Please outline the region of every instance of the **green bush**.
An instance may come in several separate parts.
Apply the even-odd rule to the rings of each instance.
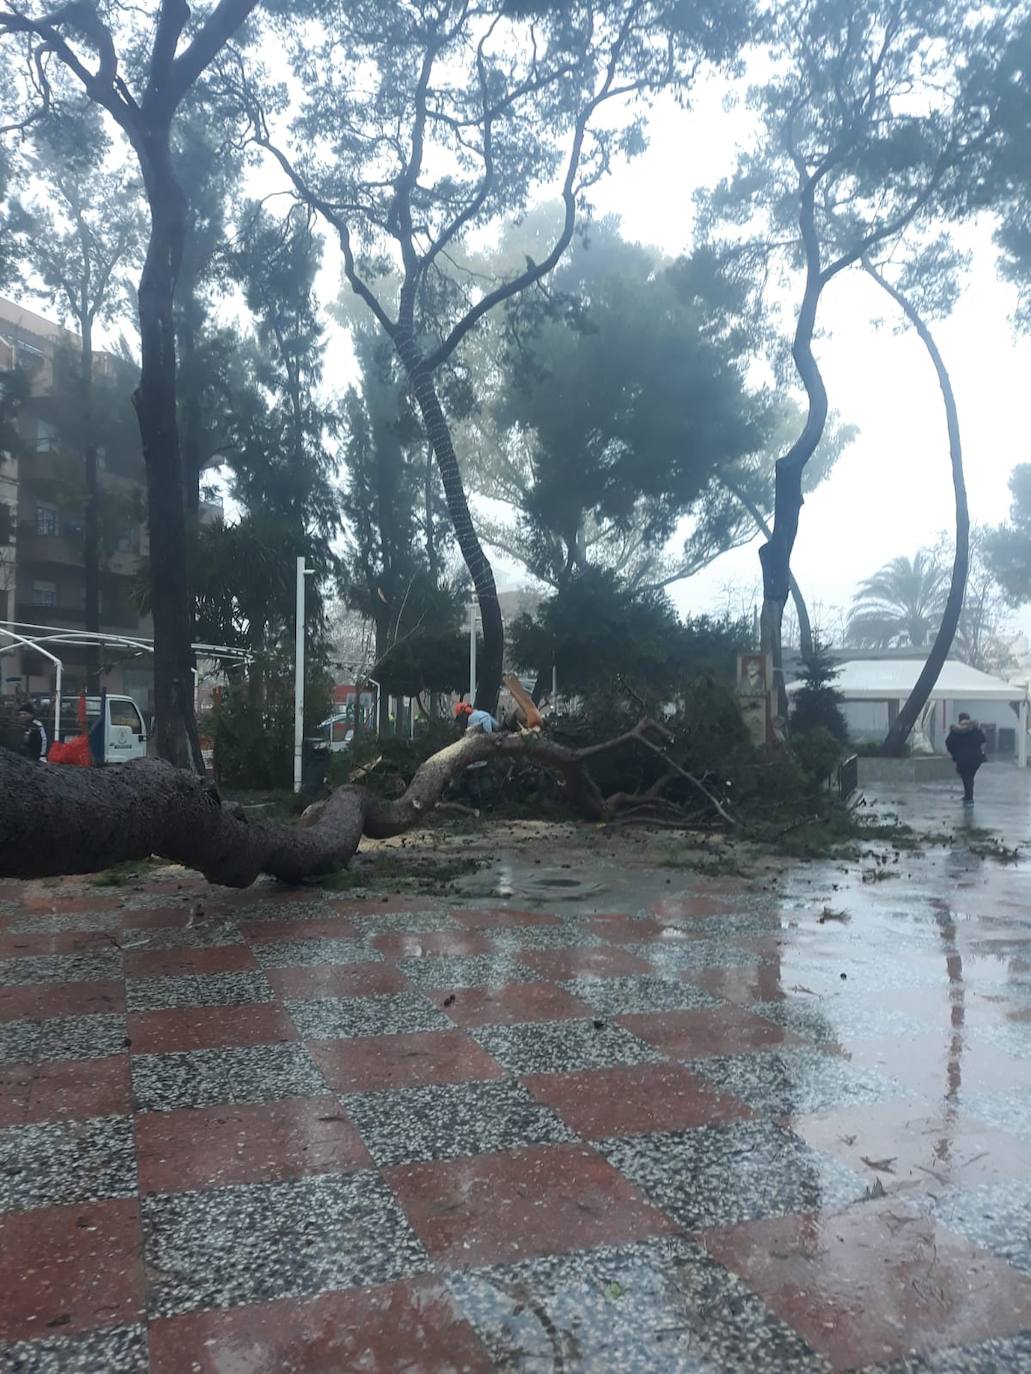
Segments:
[[[254,701],[247,684],[234,684],[222,690],[212,709],[200,723],[201,731],[213,741],[215,779],[231,786],[254,789],[289,788],[293,781],[294,722],[293,683],[284,673],[263,679],[263,701]],[[331,692],[329,680],[321,669],[315,665],[307,677],[305,688],[305,738],[309,737],[330,713]]]
[[[844,755],[843,744],[826,727],[818,725],[810,729],[792,734],[791,748],[800,766],[814,785],[821,786],[830,778]]]
[[[828,732],[843,745],[848,741],[848,727],[841,707],[844,697],[832,685],[839,673],[828,651],[816,644],[811,655],[805,660],[801,687],[793,694],[790,726],[792,733],[804,734],[819,728]]]

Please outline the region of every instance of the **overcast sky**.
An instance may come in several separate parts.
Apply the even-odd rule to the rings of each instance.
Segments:
[[[827,383],[832,409],[861,431],[826,483],[806,501],[792,565],[810,605],[848,606],[857,582],[897,555],[910,555],[954,524],[946,427],[935,376],[925,351],[910,331],[899,331],[891,303],[860,271],[846,272],[823,295],[816,350]],[[1015,334],[1009,322],[1016,293],[997,277],[989,224],[963,229],[960,244],[974,253],[962,298],[951,318],[933,327],[953,380],[959,404],[971,514],[974,522],[994,524],[1008,515],[1008,476],[1016,463],[1031,460],[1028,441],[1028,393],[1031,388],[1031,339]],[[619,163],[592,195],[596,212],[619,215],[624,235],[675,255],[692,247],[692,194],[726,175],[753,132],[753,115],[741,106],[726,108],[727,94],[744,95],[720,76],[700,87],[690,111],[663,97],[652,111],[647,151],[630,163]],[[683,612],[711,611],[724,605],[727,583],[745,592],[758,583],[757,544],[726,554],[703,572],[670,590]],[[353,359],[346,335],[330,319],[326,371],[327,389],[338,396],[354,379]],[[323,304],[331,303],[339,291],[339,257],[329,239],[318,287]],[[248,174],[248,191],[260,196],[285,185],[279,170],[266,163]],[[511,588],[527,581],[525,570],[497,558],[499,584]],[[801,289],[777,295],[790,323]],[[1031,609],[1013,617],[1016,626],[1031,633]],[[542,199],[553,199],[554,188],[543,188]]]
[[[937,381],[926,352],[911,331],[899,330],[894,306],[858,269],[837,279],[823,296],[816,349],[834,410],[861,430],[825,484],[806,500],[792,566],[810,603],[848,606],[857,582],[897,555],[910,555],[955,523],[946,426]],[[1016,334],[1010,323],[1016,292],[998,279],[989,223],[965,229],[957,241],[974,254],[963,295],[952,317],[933,328],[950,372],[959,405],[971,515],[974,522],[996,524],[1008,516],[1008,477],[1014,465],[1031,459],[1027,437],[1031,362],[1031,339]],[[724,109],[725,82],[712,81],[688,112],[663,99],[654,110],[647,152],[617,169],[593,196],[599,212],[619,214],[625,236],[677,255],[692,245],[692,192],[719,180],[733,168],[736,149],[749,137],[751,116],[745,111]],[[701,573],[670,590],[683,612],[720,608],[728,582],[748,589],[759,579],[757,544],[728,553]],[[1031,612],[1013,617],[1020,629],[1031,632]],[[505,568],[506,580],[520,577],[516,568]],[[783,303],[792,312],[796,301],[789,295]]]

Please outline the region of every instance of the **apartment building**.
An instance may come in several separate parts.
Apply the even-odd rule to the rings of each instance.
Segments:
[[[83,521],[85,494],[82,444],[76,429],[79,341],[75,334],[29,310],[0,297],[0,371],[17,370],[29,392],[17,409],[17,443],[0,456],[0,626],[34,626],[39,634],[84,628],[85,592]],[[131,395],[136,376],[132,364],[109,354],[94,355],[101,527],[100,630],[117,636],[150,636],[150,623],[137,609],[134,592],[141,559],[147,555],[144,471]],[[47,694],[54,688],[53,665],[44,655],[24,647],[1,646],[2,695]],[[129,693],[146,710],[150,704],[152,676],[148,655],[113,646],[103,652],[107,690]],[[61,649],[65,690],[76,690],[87,674],[87,655],[67,646]]]

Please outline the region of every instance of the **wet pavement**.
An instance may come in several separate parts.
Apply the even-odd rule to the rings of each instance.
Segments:
[[[953,834],[942,846],[842,863],[799,864],[749,880],[593,860],[526,878],[518,861],[502,866],[503,898],[491,881],[452,900],[351,900],[266,886],[231,895],[166,875],[141,893],[81,884],[0,884],[0,1370],[39,1374],[269,1374],[273,1371],[478,1371],[718,1374],[871,1369],[893,1374],[1031,1372],[1031,864],[986,853],[984,826],[1010,846],[1031,840],[1031,778],[1000,767],[981,774],[977,806],[964,812],[948,784],[890,793],[904,820]]]

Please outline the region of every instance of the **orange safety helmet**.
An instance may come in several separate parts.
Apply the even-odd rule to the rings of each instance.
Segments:
[[[464,701],[458,703],[454,709],[454,716],[456,720],[464,716],[471,715],[474,709],[472,705]]]

